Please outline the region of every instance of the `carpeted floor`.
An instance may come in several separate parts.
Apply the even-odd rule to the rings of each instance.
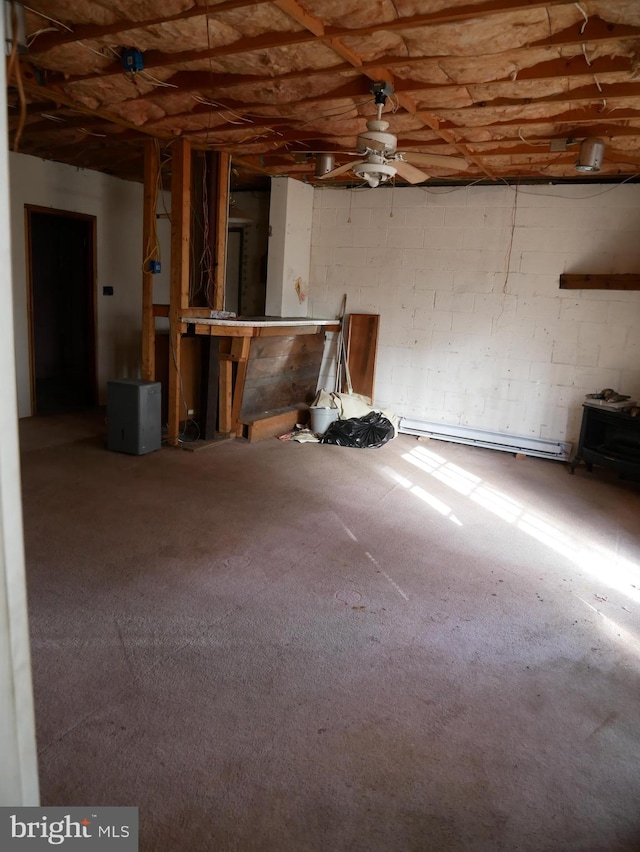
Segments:
[[[581,467],[573,477],[557,462],[402,436],[378,451],[278,442],[228,442],[198,453],[167,449],[139,458],[106,451],[99,417],[33,418],[21,423],[25,531],[42,799],[44,805],[136,805],[140,808],[141,850],[208,852],[482,852],[492,850],[602,852],[640,849],[640,487]]]

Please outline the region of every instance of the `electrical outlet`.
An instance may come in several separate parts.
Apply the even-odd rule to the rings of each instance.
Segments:
[[[190,416],[194,415],[194,409],[188,409],[187,412],[188,416]]]

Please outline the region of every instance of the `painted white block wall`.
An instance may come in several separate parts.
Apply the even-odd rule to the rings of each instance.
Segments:
[[[381,314],[375,402],[414,418],[556,440],[577,441],[584,394],[611,387],[640,399],[640,292],[559,290],[560,273],[640,273],[640,185],[588,185],[568,186],[481,187],[418,187],[353,190],[315,189],[312,245],[310,316],[337,316],[343,294],[347,294],[347,311]]]
[[[310,275],[311,235],[313,213],[314,189],[310,185],[285,177],[278,177],[271,180],[269,221],[270,231],[268,253],[266,299],[266,315],[285,317],[306,317],[308,309],[308,295]]]
[[[111,378],[139,377],[141,346],[142,185],[122,180],[97,172],[80,169],[11,152],[9,159],[16,366],[19,417],[31,415],[30,389],[24,205],[28,204],[91,215],[97,218],[97,277],[96,296],[97,318],[97,366],[100,401],[105,402],[106,381]],[[163,271],[154,280],[154,300],[168,303],[169,255],[170,241],[169,222],[160,219],[158,225],[163,254]],[[114,296],[102,296],[102,288],[106,285],[114,286]]]

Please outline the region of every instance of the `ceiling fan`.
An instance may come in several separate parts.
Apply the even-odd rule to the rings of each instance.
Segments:
[[[433,166],[463,170],[468,169],[468,163],[464,158],[413,152],[397,151],[397,137],[388,131],[389,123],[381,118],[387,98],[393,93],[393,86],[386,82],[373,82],[370,89],[377,107],[377,117],[367,122],[367,130],[359,135],[357,141],[357,153],[365,158],[347,163],[319,174],[316,169],[316,176],[321,180],[331,179],[350,171],[373,187],[389,180],[397,175],[411,184],[417,184],[425,181],[431,176],[415,166]],[[328,157],[326,162],[333,163]]]

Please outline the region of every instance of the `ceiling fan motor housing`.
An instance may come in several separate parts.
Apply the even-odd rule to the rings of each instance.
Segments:
[[[388,122],[380,120],[372,120],[367,123],[368,130],[359,135],[357,143],[359,152],[365,153],[369,150],[374,150],[385,155],[395,152],[397,143],[397,139],[394,134],[386,132],[389,126]]]

